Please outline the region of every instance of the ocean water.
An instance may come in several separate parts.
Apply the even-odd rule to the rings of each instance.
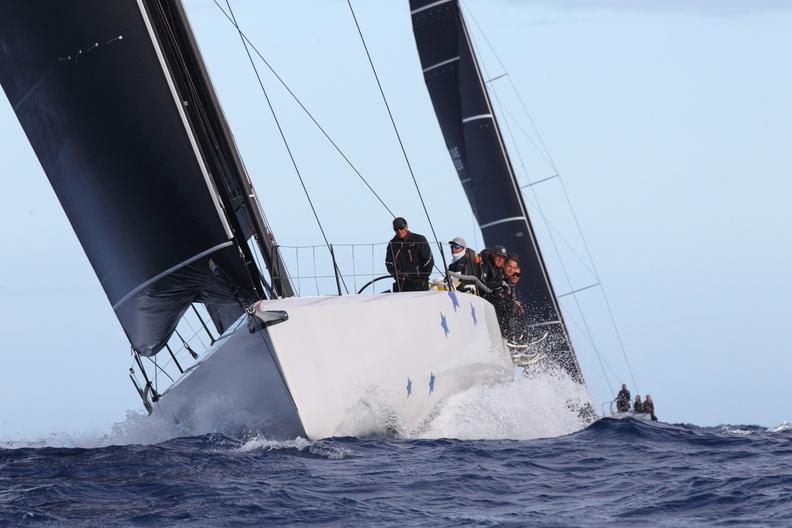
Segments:
[[[0,444],[0,526],[611,526],[792,526],[792,423],[775,427],[741,426],[704,427],[606,418],[585,426],[561,404],[567,396],[553,379],[525,379],[495,387],[478,387],[448,400],[422,430],[360,438],[344,437],[313,442],[303,439],[272,441],[260,436],[233,438],[219,434],[185,436],[135,412],[105,436],[76,438],[59,434],[36,440],[7,439]]]

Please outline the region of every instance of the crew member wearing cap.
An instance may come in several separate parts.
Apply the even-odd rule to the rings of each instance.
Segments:
[[[448,268],[450,271],[462,274],[462,275],[477,278],[481,281],[481,260],[474,250],[468,248],[464,239],[459,236],[449,242],[452,255],[452,261]],[[466,279],[462,279],[459,290],[474,293],[476,292],[476,287],[475,280]]]
[[[428,279],[431,273],[434,264],[431,250],[426,238],[422,235],[410,232],[406,220],[400,216],[393,220],[393,228],[395,235],[389,243],[386,249],[385,263],[388,271],[394,278],[393,292],[425,291],[429,289]]]
[[[503,267],[508,255],[506,248],[500,245],[488,250],[484,250],[481,255],[482,259],[482,271],[483,281],[489,289],[494,291],[502,288],[504,283]]]

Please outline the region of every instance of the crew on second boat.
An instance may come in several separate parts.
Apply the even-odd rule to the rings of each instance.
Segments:
[[[635,400],[633,404],[633,413],[645,413],[644,404],[641,400],[641,396],[636,394],[635,399]]]
[[[631,401],[630,392],[624,383],[621,389],[618,394],[616,400],[616,405],[618,413],[625,413],[630,411],[630,399]]]
[[[650,415],[652,421],[658,421],[658,420],[655,414],[654,403],[650,395],[648,393],[645,398],[644,407],[644,412]]]
[[[393,292],[425,291],[429,289],[428,280],[434,264],[432,253],[427,239],[422,235],[409,231],[407,221],[402,217],[397,217],[393,221],[394,236],[389,243],[386,249],[385,264],[390,275],[394,277]]]

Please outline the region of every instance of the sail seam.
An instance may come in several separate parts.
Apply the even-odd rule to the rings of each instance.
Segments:
[[[235,243],[232,241],[228,241],[217,245],[198,254],[193,256],[147,280],[135,288],[127,294],[111,307],[115,310],[130,298],[142,290],[166,276],[194,262],[199,259],[223,248],[228,247]]]
[[[461,119],[463,124],[473,121],[483,119],[492,119],[493,117],[494,116],[490,113],[486,113],[488,114],[480,114],[472,116],[465,118]]]
[[[500,224],[515,221],[522,220],[527,221],[527,218],[524,216],[517,216],[515,217],[511,217],[505,218],[484,224],[480,225],[480,229],[483,229]]]
[[[460,56],[457,56],[450,59],[445,60],[435,64],[423,69],[423,73],[427,73],[427,72],[432,70],[443,66],[460,60]]]
[[[454,0],[440,0],[435,2],[411,11],[411,15],[413,15],[440,5],[450,2]]]

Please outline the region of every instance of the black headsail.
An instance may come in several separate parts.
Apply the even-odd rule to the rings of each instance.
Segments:
[[[187,22],[167,19],[178,2],[147,0],[80,0],[48,3],[45,9],[36,2],[9,0],[0,7],[0,82],[134,349],[142,355],[154,355],[164,346],[182,315],[193,302],[205,303],[219,328],[264,294],[264,284],[245,240],[249,234],[258,234],[252,219],[244,229],[238,215],[227,212],[244,210],[250,202],[236,203],[233,198],[245,193],[247,180],[203,70],[199,76],[184,65],[189,61],[201,65],[196,49],[180,49],[173,29]]]
[[[487,246],[503,245],[520,257],[521,279],[518,289],[537,328],[546,328],[553,336],[553,356],[572,374],[582,381],[582,375],[539,247],[475,55],[467,28],[457,0],[410,0],[413,28],[426,83],[446,144]]]

